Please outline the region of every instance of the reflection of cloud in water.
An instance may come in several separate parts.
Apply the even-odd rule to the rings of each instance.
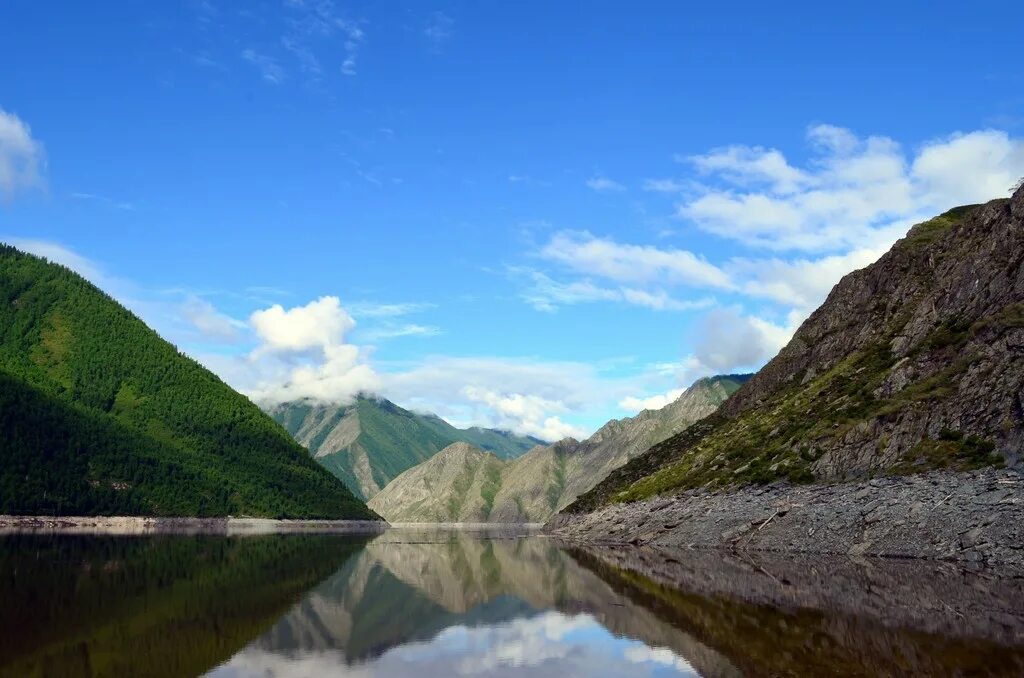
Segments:
[[[518,676],[606,676],[611,677],[697,675],[687,662],[667,648],[650,648],[637,641],[614,636],[590,615],[566,615],[554,611],[497,625],[473,627],[451,626],[430,640],[395,647],[369,663],[346,667],[344,656],[337,651],[299,653],[292,655],[274,654],[252,647],[243,651],[209,675],[221,678],[292,678],[317,675],[364,677],[379,676],[414,676],[418,678],[441,676],[513,675]]]

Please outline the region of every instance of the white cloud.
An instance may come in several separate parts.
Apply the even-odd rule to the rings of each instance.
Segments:
[[[381,380],[368,362],[368,357],[358,346],[345,342],[346,334],[355,327],[355,322],[342,306],[338,297],[326,296],[304,305],[285,310],[279,303],[251,314],[249,322],[261,344],[246,357],[232,360],[233,366],[214,361],[214,365],[226,370],[225,379],[237,379],[232,383],[260,401],[279,402],[304,398],[330,402],[346,402],[361,392],[378,390]]]
[[[747,370],[758,367],[777,353],[790,339],[802,320],[804,315],[797,311],[789,313],[784,325],[754,316],[746,315],[738,308],[723,308],[710,311],[704,318],[694,347],[696,366],[691,376],[702,376]]]
[[[1007,191],[1024,173],[1024,140],[1010,138],[1006,132],[994,130],[984,130],[965,134],[956,134],[926,144],[914,160],[911,173],[928,189],[927,202],[934,204],[955,204],[981,202],[1005,195]]]
[[[682,388],[677,388],[664,393],[642,398],[633,396],[627,397],[619,401],[619,406],[623,409],[632,413],[636,413],[645,410],[656,410],[661,409],[679,398],[686,389]]]
[[[519,393],[498,392],[473,386],[463,387],[462,392],[470,402],[486,404],[495,414],[497,428],[513,428],[519,432],[546,440],[553,441],[569,437],[585,438],[583,430],[564,422],[558,417],[550,413],[555,412],[563,413],[567,409],[563,403],[538,396]]]
[[[835,251],[887,245],[904,233],[909,225],[957,204],[984,201],[1005,195],[1013,180],[1024,172],[1024,141],[993,130],[956,134],[929,142],[909,157],[895,140],[880,136],[859,138],[847,129],[827,125],[812,126],[807,134],[814,156],[803,169],[791,166],[780,151],[761,147],[734,146],[687,158],[701,174],[715,178],[717,185],[680,204],[678,213],[708,232],[752,246],[778,250]]]
[[[509,272],[515,276],[528,279],[531,284],[521,292],[520,296],[538,311],[555,312],[562,306],[593,302],[608,301],[624,303],[660,311],[687,311],[708,308],[714,305],[715,300],[707,297],[690,300],[681,300],[674,298],[662,289],[646,290],[633,287],[620,286],[613,288],[600,286],[586,279],[563,283],[535,270],[511,267]]]
[[[609,239],[598,238],[586,233],[563,232],[555,235],[539,252],[541,257],[560,263],[580,273],[605,277],[616,281],[628,283],[682,283],[702,287],[729,289],[732,285],[725,272],[705,259],[687,250],[675,249],[660,249],[656,247],[620,244]]]
[[[10,200],[21,191],[43,187],[44,183],[42,173],[45,168],[45,155],[42,144],[33,138],[30,127],[13,113],[9,113],[0,108],[0,194],[6,200]]]
[[[776,258],[764,259],[751,259],[737,258],[730,261],[727,268],[740,285],[744,293],[752,297],[767,299],[798,308],[808,314],[820,305],[836,283],[847,273],[871,264],[887,251],[890,244],[882,247],[856,249],[844,254],[831,255],[813,259],[802,258],[790,260]]]
[[[595,366],[581,362],[549,361],[533,358],[430,356],[414,364],[404,364],[389,372],[385,363],[381,363],[381,393],[407,407],[435,413],[455,423],[468,423],[532,434],[550,440],[570,435],[579,437],[587,432],[566,420],[570,417],[589,414],[639,390],[636,378],[614,378],[601,374]]]
[[[394,303],[357,302],[348,305],[348,311],[356,318],[384,318],[401,316],[435,308],[435,304],[415,302]]]
[[[99,266],[89,259],[68,248],[53,242],[27,238],[4,238],[9,244],[25,252],[46,258],[50,261],[64,266],[99,286],[108,279]]]
[[[313,348],[327,348],[342,343],[345,334],[355,326],[355,321],[341,306],[340,300],[333,296],[324,296],[303,306],[285,310],[279,303],[251,314],[250,323],[263,343],[260,351],[302,351]]]
[[[790,166],[780,152],[759,147],[732,146],[715,150],[705,155],[676,159],[692,162],[702,174],[718,173],[738,184],[765,182],[769,183],[775,192],[788,193],[796,190],[807,183],[809,177],[799,170]]]
[[[320,60],[314,55],[314,45],[333,54],[339,52],[333,38],[341,37],[342,60],[339,71],[346,76],[355,76],[359,51],[365,40],[365,35],[358,21],[344,17],[332,0],[287,0],[286,6],[295,13],[288,20],[289,30],[283,39],[284,46],[298,58],[303,68],[315,79],[319,77],[321,70]],[[324,40],[329,45],[326,49],[321,44]]]
[[[404,337],[415,336],[428,337],[440,335],[443,332],[436,326],[408,323],[401,325],[386,325],[365,331],[361,335],[364,339],[370,341]]]
[[[596,176],[587,180],[586,184],[590,189],[601,192],[617,192],[626,191],[625,186],[609,178],[602,176]]]
[[[205,337],[218,341],[232,343],[238,341],[241,335],[241,331],[245,329],[246,324],[218,311],[210,302],[195,295],[189,295],[181,305],[181,316],[199,331]]]

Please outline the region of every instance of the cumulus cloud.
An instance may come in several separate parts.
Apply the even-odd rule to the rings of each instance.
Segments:
[[[244,360],[250,374],[245,389],[257,400],[279,402],[304,398],[332,402],[345,402],[361,392],[377,390],[381,382],[360,347],[346,342],[346,334],[355,327],[355,322],[342,306],[338,297],[325,296],[301,306],[285,309],[279,304],[252,313],[248,321],[260,343]]]
[[[694,347],[694,357],[696,361],[695,377],[711,374],[729,373],[757,367],[771,358],[788,342],[803,319],[803,313],[791,312],[783,325],[756,316],[746,315],[738,308],[721,308],[710,311],[703,320]]]
[[[496,426],[500,428],[514,428],[520,432],[546,440],[553,441],[569,437],[585,437],[585,433],[579,428],[564,422],[551,412],[564,413],[567,409],[562,402],[533,395],[518,393],[498,392],[468,385],[461,392],[472,402],[486,404],[495,414]]]
[[[45,154],[42,144],[32,136],[30,127],[15,114],[6,112],[0,107],[0,195],[5,200],[11,200],[16,194],[25,190],[40,188],[44,185],[42,173],[45,167]]]
[[[1024,141],[993,130],[958,133],[926,143],[910,155],[893,139],[882,136],[858,137],[849,130],[827,124],[810,127],[807,136],[813,156],[804,168],[793,167],[779,150],[755,146],[733,146],[686,158],[699,173],[716,183],[680,205],[677,213],[710,233],[751,246],[777,250],[829,251],[888,245],[905,232],[908,226],[956,204],[980,202],[1005,195],[1013,180],[1024,172]]]
[[[303,306],[286,310],[279,304],[251,313],[250,322],[263,344],[260,351],[303,351],[314,347],[325,348],[341,343],[345,334],[355,326],[355,321],[341,306],[340,300],[333,296],[324,296]]]
[[[932,204],[957,204],[979,202],[1005,195],[1009,187],[1024,174],[1024,140],[1010,138],[1006,131],[984,130],[965,134],[956,134],[927,143],[913,161],[912,173],[927,191],[926,200]]]
[[[624,185],[607,177],[601,176],[596,176],[587,180],[586,184],[590,189],[601,192],[620,192],[626,190]]]

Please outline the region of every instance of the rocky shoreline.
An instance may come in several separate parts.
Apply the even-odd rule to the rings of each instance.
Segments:
[[[967,472],[934,472],[918,475],[878,478],[863,482],[826,485],[800,485],[776,484],[715,493],[696,491],[625,504],[612,504],[586,514],[559,514],[546,524],[545,531],[563,538],[582,543],[641,544],[675,548],[681,547],[794,553],[862,555],[895,558],[917,558],[960,562],[1011,569],[1024,574],[1024,478],[1018,471],[990,469]]]
[[[256,518],[216,518],[105,516],[84,517],[80,516],[55,517],[51,516],[20,516],[0,515],[0,534],[35,533],[125,535],[172,534],[246,535],[284,533],[376,534],[387,529],[389,525],[381,521],[290,520],[280,520]]]

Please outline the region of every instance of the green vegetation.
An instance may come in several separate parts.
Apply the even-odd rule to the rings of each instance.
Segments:
[[[915,225],[901,242],[899,246],[915,248],[927,245],[943,236],[962,220],[964,215],[979,205],[966,205],[954,208],[928,221]]]
[[[502,466],[500,461],[488,458],[484,462],[485,466],[484,471],[484,479],[481,487],[480,494],[483,501],[483,519],[486,521],[490,516],[496,496],[501,487]]]
[[[566,485],[566,451],[559,447],[554,449],[551,461],[551,478],[546,491],[547,502],[552,513],[557,510],[559,501]]]
[[[876,435],[875,447],[880,455],[890,447],[889,437],[879,432],[909,414],[927,409],[955,395],[961,378],[985,359],[985,348],[1009,330],[1024,326],[1024,305],[1014,302],[984,315],[967,318],[954,314],[938,320],[934,328],[898,361],[891,348],[909,334],[910,306],[890,318],[882,301],[873,301],[872,316],[855,319],[856,325],[830,329],[835,332],[874,330],[872,336],[818,374],[801,371],[780,382],[780,387],[729,416],[717,412],[623,466],[565,510],[582,513],[608,502],[626,502],[697,488],[712,490],[747,484],[761,484],[784,480],[794,483],[814,482],[816,464],[828,450],[840,450],[849,439],[860,441]],[[991,441],[948,431],[937,440],[923,439],[898,462],[872,468],[870,472],[909,473],[941,468],[964,469],[1002,463]],[[922,248],[950,231],[970,209],[959,207],[914,228],[896,248]],[[920,270],[931,270],[936,256],[931,250],[905,252],[899,265],[906,275],[914,275],[906,261],[925,261]],[[888,381],[895,368],[907,366],[896,386]],[[841,460],[829,460],[836,470],[829,480],[842,478]],[[912,277],[914,288],[925,289],[932,283]]]
[[[26,514],[114,514],[212,516],[222,515],[309,518],[372,518],[372,514],[255,405],[164,340],[116,302],[70,270],[0,244],[0,512]]]
[[[421,414],[404,409],[385,399],[361,395],[350,406],[320,405],[299,401],[280,405],[270,410],[270,414],[316,457],[317,461],[343,482],[359,497],[369,499],[377,490],[355,475],[356,455],[366,454],[373,482],[381,489],[403,472],[425,461],[452,443],[466,442],[506,460],[517,457],[543,441],[527,436],[519,436],[508,432],[480,428],[458,429],[436,416]],[[340,449],[323,450],[322,446],[336,428],[353,422],[342,421],[354,417],[358,424],[358,437]],[[304,436],[305,429],[317,431],[315,435]]]
[[[961,432],[946,429],[940,432],[938,439],[925,438],[907,453],[902,461],[889,471],[894,474],[904,474],[911,473],[920,468],[940,468],[958,470],[971,470],[989,466],[1004,466],[1004,459],[994,451],[995,445],[992,441],[973,435],[965,435]]]

